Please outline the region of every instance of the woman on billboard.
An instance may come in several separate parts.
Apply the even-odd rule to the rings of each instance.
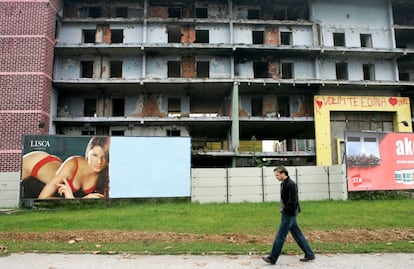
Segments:
[[[57,158],[45,156],[46,152],[43,152],[43,157],[40,162],[33,165],[33,161],[36,156],[34,152],[28,153],[23,157],[22,170],[22,178],[28,174],[27,172],[31,167],[32,171],[28,176],[35,177],[44,184],[37,198],[41,199],[45,199],[57,197],[72,198],[109,198],[109,153],[110,137],[93,136],[86,147],[85,156],[72,156],[67,159],[57,167],[58,162]],[[33,160],[29,163],[30,158],[24,158],[30,156]],[[45,159],[51,162],[43,161]],[[50,177],[51,173],[54,176]]]

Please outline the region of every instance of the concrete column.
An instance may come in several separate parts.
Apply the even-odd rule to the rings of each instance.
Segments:
[[[239,148],[239,92],[238,88],[239,82],[234,82],[233,86],[232,97],[232,124],[231,139],[232,151],[233,149],[236,154],[238,154]]]

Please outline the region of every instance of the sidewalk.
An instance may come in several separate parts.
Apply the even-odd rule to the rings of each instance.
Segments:
[[[187,255],[179,255],[175,256],[169,255],[159,256],[127,255],[75,254],[41,254],[29,253],[19,254],[0,257],[0,268],[15,269],[71,269],[75,268],[80,269],[129,269],[133,268],[148,269],[188,269],[193,268],[212,269],[265,268],[269,269],[274,268],[326,269],[365,269],[369,268],[394,269],[410,269],[414,268],[414,254],[397,253],[393,254],[347,254],[317,255],[315,260],[310,262],[304,263],[299,262],[299,256],[281,256],[276,265],[270,265],[261,260],[261,256],[236,255],[238,256],[222,255],[193,256]]]

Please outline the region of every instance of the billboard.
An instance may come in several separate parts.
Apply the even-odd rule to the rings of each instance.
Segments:
[[[414,189],[414,134],[410,133],[406,133],[360,132],[345,131],[345,136],[346,164],[348,187],[348,191],[386,190],[393,190]]]
[[[23,137],[21,180],[21,199],[76,198],[132,198],[189,197],[191,189],[191,141],[189,137],[133,137],[85,136],[75,137],[44,135],[28,135]]]

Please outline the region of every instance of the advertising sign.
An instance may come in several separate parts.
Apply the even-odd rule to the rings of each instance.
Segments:
[[[414,189],[414,134],[410,133],[392,133],[370,132],[351,132],[345,131],[346,160],[348,187],[348,191],[386,190],[391,190]]]
[[[44,135],[29,135],[23,137],[23,144],[21,178],[21,199],[78,198],[100,198],[189,197],[191,188],[191,141],[189,137],[121,137],[97,136],[89,137],[85,136],[75,137]]]

